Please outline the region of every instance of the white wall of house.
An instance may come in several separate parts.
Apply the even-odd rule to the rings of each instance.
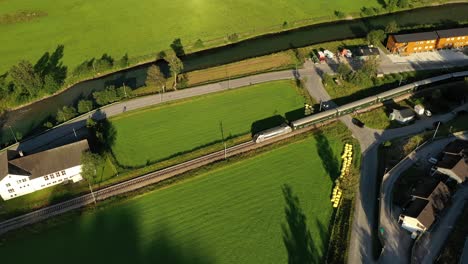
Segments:
[[[36,191],[50,187],[62,183],[67,180],[70,180],[75,183],[82,180],[81,171],[81,165],[79,165],[74,167],[63,170],[29,180],[29,176],[15,175],[7,175],[4,179],[0,181],[0,196],[5,200],[7,200]]]
[[[0,196],[5,200],[11,199],[34,191],[29,179],[29,176],[9,174],[0,181]]]
[[[437,171],[441,173],[449,176],[453,179],[457,181],[458,183],[462,183],[462,181],[459,177],[458,175],[457,175],[450,169],[445,168],[437,167]]]
[[[402,228],[403,228],[411,232],[417,231],[420,232],[425,230],[425,227],[415,218],[407,216],[401,216],[402,222]]]

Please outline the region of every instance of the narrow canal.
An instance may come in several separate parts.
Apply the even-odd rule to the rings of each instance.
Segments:
[[[313,44],[365,36],[369,30],[383,28],[391,21],[395,21],[402,27],[413,27],[423,25],[438,27],[456,26],[459,21],[468,21],[468,3],[431,7],[363,19],[320,24],[274,34],[270,34],[247,40],[234,44],[187,55],[182,58],[186,70],[189,71],[219,65],[289,49],[293,47],[301,47]],[[88,97],[92,92],[102,90],[107,86],[112,85],[119,86],[124,84],[132,88],[142,87],[146,78],[146,70],[149,65],[143,65],[92,80],[79,83],[57,95],[32,104],[28,106],[6,113],[1,122],[0,145],[11,139],[10,127],[16,132],[24,134],[42,125],[48,116],[54,116],[58,109],[66,105],[73,105],[80,99]]]

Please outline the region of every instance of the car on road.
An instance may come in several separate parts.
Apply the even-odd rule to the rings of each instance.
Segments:
[[[361,121],[355,118],[352,118],[352,123],[359,127],[362,127],[360,128],[364,127],[365,124]]]

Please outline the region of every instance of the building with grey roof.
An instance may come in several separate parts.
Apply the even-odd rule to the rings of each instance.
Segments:
[[[0,153],[0,195],[4,200],[8,200],[23,195],[30,193],[65,182],[71,181],[76,182],[82,180],[81,171],[81,156],[83,152],[89,150],[89,146],[87,140],[77,142],[34,154],[25,156],[20,152],[10,150]]]
[[[429,195],[425,196],[424,195],[418,196],[413,195],[412,201],[410,203],[404,210],[400,216],[399,221],[403,228],[411,232],[423,232],[431,227],[440,211],[444,209],[450,200],[451,195],[449,189],[443,182],[440,182],[434,187],[433,183],[426,186],[427,190],[421,193],[429,193]]]

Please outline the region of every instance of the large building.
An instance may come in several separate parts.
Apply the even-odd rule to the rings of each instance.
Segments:
[[[439,37],[437,44],[437,49],[453,48],[457,48],[461,47],[468,46],[468,27],[463,28],[443,30],[436,31]]]
[[[431,51],[437,49],[458,48],[468,46],[468,27],[460,28],[427,32],[413,33],[407,34],[389,35],[387,42],[387,48],[390,52],[405,55],[418,52]]]
[[[411,201],[408,207],[400,214],[399,221],[403,228],[411,232],[423,232],[430,228],[441,210],[443,210],[450,200],[451,195],[447,186],[442,182],[434,181],[429,184],[420,186],[413,192]]]
[[[43,189],[68,181],[77,182],[83,179],[81,175],[81,156],[83,152],[89,150],[87,139],[70,144],[31,155],[23,155],[22,152],[14,151],[9,150],[0,154],[0,196],[5,200],[7,200]]]

